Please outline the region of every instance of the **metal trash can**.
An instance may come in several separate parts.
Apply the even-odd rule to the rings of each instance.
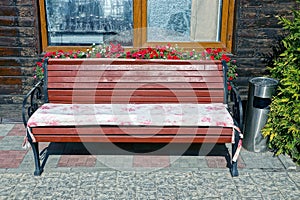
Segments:
[[[267,145],[267,138],[262,137],[261,131],[264,126],[267,122],[268,114],[270,110],[271,99],[275,92],[278,84],[277,80],[271,78],[261,77],[250,79],[249,84],[248,99],[246,108],[244,128],[243,130],[244,132],[243,147],[249,151],[254,152],[264,152],[268,150]]]

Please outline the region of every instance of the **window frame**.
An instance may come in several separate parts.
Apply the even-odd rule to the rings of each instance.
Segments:
[[[226,49],[227,52],[233,52],[233,36],[235,5],[235,0],[223,0],[222,7],[222,18],[221,25],[220,41],[212,42],[147,42],[147,0],[133,0],[133,22],[134,26],[133,35],[133,47],[127,49],[134,49],[144,47],[169,44],[188,49],[198,49],[200,50],[204,48],[221,48]],[[41,43],[41,47],[43,52],[49,51],[66,50],[86,50],[89,46],[49,46],[48,43],[47,25],[45,4],[45,0],[39,0],[38,3],[40,13],[39,15],[40,23]]]

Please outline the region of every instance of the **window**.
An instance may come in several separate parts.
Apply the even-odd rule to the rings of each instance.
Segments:
[[[231,51],[232,45],[232,39],[234,11],[234,0],[40,0],[40,13],[42,40],[42,47],[43,51],[48,51],[60,49],[76,49],[85,48],[93,43],[109,43],[107,42],[119,43],[126,47],[131,48],[160,45],[169,43],[188,48],[217,48],[215,47],[226,48]]]

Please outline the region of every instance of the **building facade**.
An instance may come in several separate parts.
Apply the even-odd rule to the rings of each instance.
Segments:
[[[40,17],[51,12],[58,12],[49,17],[54,22],[62,22],[59,24],[54,24],[52,29],[46,27],[46,34],[51,32],[52,39],[48,36],[46,43],[53,41],[55,45],[59,38],[67,38],[63,41],[68,41],[69,33],[74,33],[75,27],[85,31],[85,34],[94,34],[93,30],[105,30],[104,37],[115,29],[130,30],[130,28],[138,26],[143,27],[143,19],[154,26],[158,26],[165,21],[157,18],[155,14],[147,18],[135,19],[130,19],[129,11],[134,12],[133,16],[137,16],[143,12],[143,6],[146,0],[139,0],[129,1],[125,4],[126,1],[108,0],[100,0],[89,7],[95,9],[84,12],[80,11],[77,7],[78,17],[71,13],[72,9],[53,11],[49,2],[56,2],[44,0],[40,1],[36,0],[2,0],[0,3],[0,116],[2,121],[21,121],[21,106],[24,96],[32,86],[33,82],[33,69],[35,63],[41,55],[43,51],[47,50],[47,44],[45,44],[45,26],[43,30],[46,18]],[[216,6],[210,18],[217,22],[215,26],[211,25],[207,26],[213,32],[222,26],[223,21],[218,21],[221,12],[224,18],[224,11],[218,10],[221,5],[229,5],[227,14],[228,18],[232,17],[232,21],[228,20],[228,25],[230,34],[223,37],[223,29],[216,33],[212,39],[208,37],[212,35],[208,33],[207,40],[214,40],[207,43],[212,44],[219,41],[222,42],[225,37],[225,46],[232,54],[237,61],[239,77],[238,83],[246,88],[249,78],[265,74],[266,68],[266,64],[265,60],[273,53],[273,47],[284,34],[282,27],[278,24],[277,15],[292,17],[292,10],[300,6],[293,0],[227,0],[221,1],[216,0]],[[192,26],[193,22],[193,18],[188,19],[183,15],[186,14],[192,16],[200,7],[195,12],[196,5],[203,0],[189,0],[191,5],[187,4],[190,8],[184,8],[183,14],[172,14],[172,18],[184,19],[181,25],[190,24],[187,28],[175,26],[173,20],[171,24],[166,21],[166,26],[172,30],[174,29],[181,34],[181,39],[186,40],[183,36],[187,33],[187,29],[194,34],[188,36],[196,38],[200,41],[199,35],[204,37],[204,33],[200,35],[197,26]],[[76,20],[83,16],[87,20],[86,12],[93,17],[89,22],[84,24],[69,20]],[[107,27],[95,27],[94,20],[106,20],[106,24],[112,25]],[[70,12],[69,15],[75,16],[65,21],[61,18],[52,19],[65,12]],[[153,0],[148,0],[148,9],[152,6],[154,11],[158,7]],[[132,39],[125,42],[138,46],[136,40],[137,36],[133,34]],[[199,23],[204,27],[208,20],[199,20],[195,23]],[[75,0],[65,0],[66,5],[70,6]],[[44,9],[46,10],[41,10],[41,2],[49,4]],[[59,31],[56,30],[69,30],[58,37]],[[77,0],[78,4],[82,5],[88,1]],[[207,9],[203,9],[202,12],[198,12],[194,17],[198,17]],[[130,2],[134,2],[134,7],[130,7]],[[107,20],[115,20],[112,24]],[[115,23],[121,23],[118,25],[113,28]],[[99,14],[99,19],[93,16]],[[91,41],[86,42],[92,42],[93,37],[90,35]],[[141,6],[141,11],[136,7]],[[173,8],[179,8],[173,4]],[[147,34],[151,35],[151,29]],[[158,25],[154,24],[161,21]],[[78,37],[73,34],[72,37]],[[221,36],[217,34],[221,32]],[[154,34],[153,38],[157,38]]]

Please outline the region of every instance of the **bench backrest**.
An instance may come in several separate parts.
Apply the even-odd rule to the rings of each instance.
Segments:
[[[196,61],[174,60],[143,60],[121,59],[49,59],[45,64],[45,80],[44,89],[47,90],[46,101],[53,103],[94,103],[98,104],[105,103],[199,103],[227,103],[225,98],[227,89],[224,85],[224,76],[222,63],[219,61]]]

